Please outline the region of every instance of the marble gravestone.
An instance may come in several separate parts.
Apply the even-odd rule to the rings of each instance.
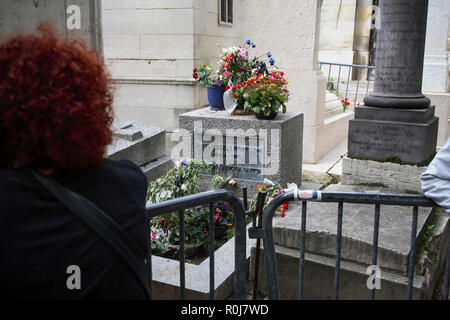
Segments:
[[[124,159],[129,160],[136,164],[144,173],[149,181],[155,180],[169,171],[173,166],[173,160],[168,156],[166,156],[166,134],[165,130],[156,127],[148,126],[136,121],[127,121],[119,124],[113,131],[113,143],[108,146],[107,151],[108,159],[116,160],[120,160]]]
[[[435,154],[437,141],[438,118],[434,116],[434,107],[430,105],[430,99],[422,94],[422,83],[428,4],[428,0],[400,0],[396,1],[380,0],[381,29],[377,33],[377,49],[375,65],[375,75],[374,92],[363,100],[365,105],[355,109],[355,119],[349,122],[348,154],[350,158],[400,162],[408,164],[424,164]]]
[[[287,183],[295,183],[300,187],[302,174],[303,114],[294,112],[288,112],[284,114],[280,112],[274,120],[260,120],[252,115],[231,115],[224,111],[213,111],[208,108],[204,108],[182,114],[179,118],[179,128],[185,131],[189,138],[189,144],[186,157],[204,161],[212,166],[212,172],[205,175],[205,180],[208,185],[212,175],[220,175],[226,178],[231,177],[237,181],[237,188],[233,189],[237,196],[241,196],[243,187],[248,188],[250,195],[256,192],[257,184],[263,184],[265,179],[280,183],[285,188]],[[206,189],[211,186],[205,185]]]

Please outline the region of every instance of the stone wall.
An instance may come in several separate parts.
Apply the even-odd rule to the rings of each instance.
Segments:
[[[353,56],[354,34],[355,26],[356,0],[324,0],[323,2],[320,22],[321,26],[319,50],[319,57],[321,61],[341,63],[352,64],[353,62]]]
[[[223,26],[218,24],[218,7],[216,1],[202,0],[158,0],[154,1],[140,0],[121,1],[117,0],[103,0],[102,16],[104,45],[104,55],[113,78],[116,80],[116,91],[115,108],[117,121],[138,120],[151,125],[156,125],[168,131],[168,143],[170,139],[170,132],[177,126],[179,114],[207,104],[206,93],[204,89],[194,86],[195,82],[192,78],[192,69],[202,62],[209,62],[215,67],[219,52],[218,43],[225,47],[242,42],[243,36],[243,20],[240,0],[234,2],[235,21],[233,26]],[[170,142],[167,151],[170,155]]]
[[[450,13],[450,2],[447,0],[429,0],[428,10],[427,33],[426,41],[424,65],[423,84],[422,89],[426,92],[437,92],[441,93],[448,92],[448,81],[449,69],[447,45],[448,43],[448,36]]]
[[[198,89],[193,89],[192,70],[194,65],[193,18],[194,11],[192,7],[192,1],[177,1],[173,0],[165,1],[154,1],[136,0],[128,1],[108,0],[102,2],[104,51],[105,58],[112,76],[117,81],[115,105],[116,117],[118,121],[133,120],[138,119],[148,124],[157,125],[166,129],[171,129],[176,123],[176,115],[199,104],[199,94]]]

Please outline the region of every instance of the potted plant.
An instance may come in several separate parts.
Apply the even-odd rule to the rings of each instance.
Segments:
[[[259,56],[249,60],[249,55],[248,48],[256,48],[256,45],[249,40],[242,46],[235,46],[227,48],[223,48],[219,47],[221,51],[219,57],[219,67],[215,72],[215,76],[212,75],[213,71],[212,67],[206,63],[202,63],[199,68],[193,68],[193,78],[197,81],[199,86],[203,86],[207,88],[208,100],[213,110],[223,110],[224,106],[223,95],[225,91],[229,89],[230,85],[244,81],[251,77],[253,71],[260,68],[260,63]],[[237,109],[243,109],[243,105],[238,105]]]
[[[208,101],[210,105],[212,110],[224,110],[223,95],[225,91],[225,86],[223,82],[217,77],[212,76],[213,67],[206,63],[202,63],[198,69],[196,68],[193,69],[193,78],[197,81],[197,85],[207,88],[207,93]]]
[[[286,111],[286,102],[288,101],[289,93],[287,86],[288,82],[283,72],[277,69],[273,69],[264,74],[260,73],[241,83],[238,83],[232,87],[233,95],[236,102],[243,103],[244,110],[251,110],[258,119],[271,120],[276,117],[280,108],[284,114]]]

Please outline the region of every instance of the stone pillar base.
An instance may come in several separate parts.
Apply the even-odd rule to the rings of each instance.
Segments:
[[[434,116],[435,109],[434,106],[426,109],[390,109],[362,106],[355,108],[355,119],[350,121],[349,127],[348,148],[348,156],[352,158],[398,162],[406,164],[425,164],[433,156],[436,151],[438,124],[438,118]]]

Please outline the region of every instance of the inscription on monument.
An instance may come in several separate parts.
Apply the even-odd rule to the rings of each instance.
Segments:
[[[389,5],[381,4],[381,12],[382,28],[377,39],[377,66],[375,87],[375,91],[380,94],[387,93],[392,93],[409,95],[414,96],[421,92],[422,73],[415,70],[423,65],[423,49],[425,41],[426,20],[426,16],[421,16],[416,14],[417,10],[426,10],[423,1],[390,1]]]
[[[211,165],[212,170],[210,174],[215,175],[219,175],[228,177],[232,175],[234,179],[261,182],[264,180],[264,140],[258,137],[245,137],[235,138],[234,136],[231,142],[229,137],[224,136],[218,141],[207,141],[203,140],[200,145],[194,147],[201,147],[202,160]]]

